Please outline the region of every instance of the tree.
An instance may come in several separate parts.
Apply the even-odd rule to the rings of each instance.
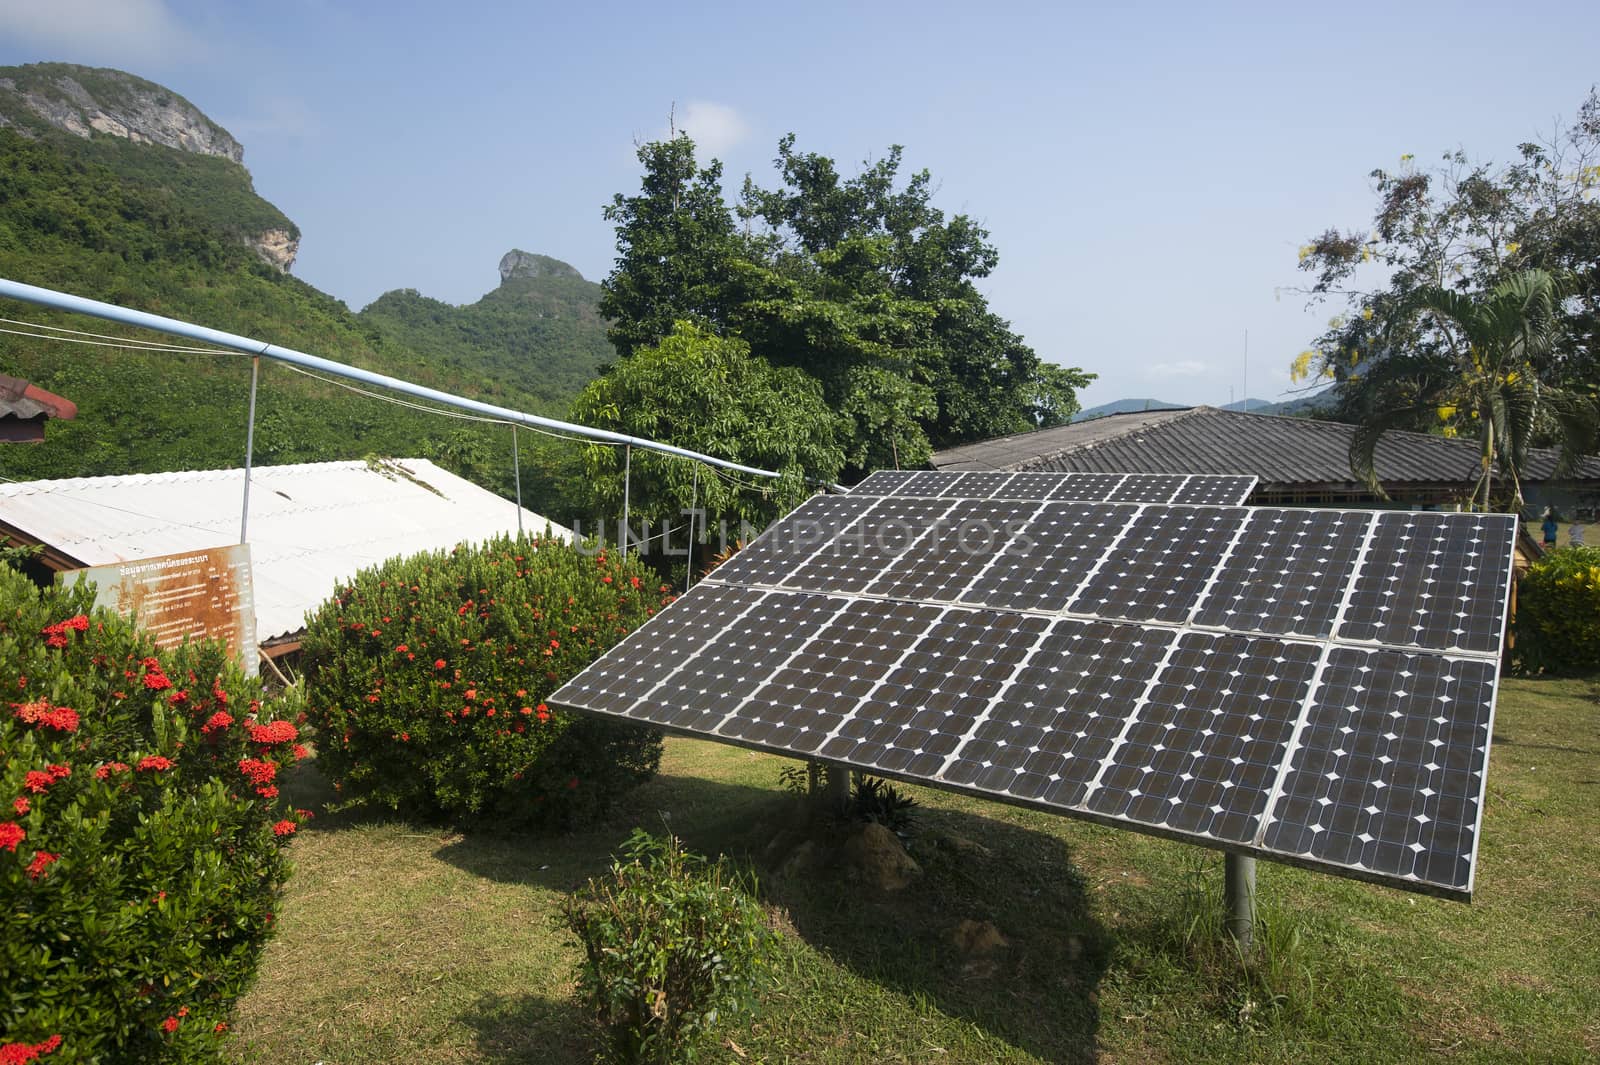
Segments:
[[[1564,292],[1558,280],[1543,270],[1528,270],[1506,277],[1478,298],[1443,286],[1414,288],[1394,309],[1391,326],[1408,337],[1426,334],[1436,342],[1410,351],[1394,350],[1347,380],[1348,400],[1361,416],[1350,450],[1351,469],[1379,491],[1374,459],[1377,444],[1386,431],[1435,416],[1446,423],[1452,436],[1455,422],[1464,419],[1475,425],[1482,447],[1481,472],[1473,494],[1473,507],[1492,509],[1493,474],[1497,466],[1509,481],[1509,510],[1522,509],[1521,474],[1542,405],[1550,410],[1561,435],[1562,465],[1569,468],[1584,451],[1594,448],[1596,434],[1595,408],[1584,396],[1542,382],[1539,373],[1563,343],[1565,325],[1560,312]]]
[[[659,344],[640,348],[589,385],[574,403],[572,417],[583,424],[666,442],[783,474],[776,482],[726,473],[680,458],[634,448],[631,457],[629,501],[632,521],[678,525],[692,504],[704,510],[711,525],[721,520],[763,526],[809,495],[807,481],[830,482],[837,478],[845,460],[839,445],[842,418],[827,407],[819,384],[797,369],[771,366],[738,338],[723,338],[691,322],[679,322]],[[624,460],[621,447],[594,444],[584,452],[595,512],[614,518],[622,513]]]
[[[1436,169],[1419,168],[1411,156],[1403,157],[1398,171],[1373,170],[1378,205],[1369,231],[1329,229],[1300,248],[1300,268],[1314,278],[1307,292],[1312,302],[1343,301],[1344,310],[1294,365],[1295,377],[1334,379],[1341,416],[1358,421],[1372,387],[1343,387],[1370,373],[1373,363],[1395,357],[1450,361],[1447,315],[1417,314],[1418,292],[1443,290],[1482,300],[1503,281],[1534,269],[1571,279],[1565,298],[1553,310],[1562,328],[1527,367],[1542,384],[1587,392],[1600,377],[1600,199],[1600,97],[1591,91],[1571,128],[1538,142],[1519,145],[1516,162],[1501,167],[1471,160],[1460,150],[1446,154]],[[1560,443],[1566,432],[1554,418],[1538,413],[1532,430],[1536,443]],[[1407,429],[1438,428],[1436,412],[1419,409]],[[1476,407],[1462,406],[1453,428],[1469,429],[1460,419]]]
[[[721,193],[721,164],[715,161],[703,171],[696,166],[692,141],[685,135],[673,139],[645,144],[636,153],[645,170],[640,194],[630,198],[617,193],[602,214],[616,225],[617,264],[604,283],[598,310],[612,323],[607,335],[620,356],[631,356],[636,349],[661,342],[681,319],[712,327],[725,326],[741,249],[733,217]]]
[[[935,448],[1065,421],[1077,408],[1074,391],[1093,377],[1044,363],[989,307],[973,281],[988,275],[999,258],[985,231],[964,214],[948,219],[931,204],[931,178],[925,170],[900,183],[901,149],[847,179],[827,156],[796,152],[792,134],[779,144],[780,188],[766,191],[747,177],[736,217],[720,195],[721,166],[697,169],[688,137],[645,146],[638,154],[646,172],[638,196],[615,196],[605,215],[617,223],[618,264],[604,284],[602,312],[613,318],[612,341],[624,358],[665,336],[674,320],[684,319],[720,336],[737,337],[770,366],[795,368],[819,382],[829,407],[846,417],[836,424],[847,465],[859,470],[920,464]]]

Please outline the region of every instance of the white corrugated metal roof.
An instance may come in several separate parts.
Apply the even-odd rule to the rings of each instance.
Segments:
[[[258,635],[262,641],[303,629],[305,614],[326,599],[337,584],[386,559],[517,532],[516,505],[423,459],[402,459],[374,465],[359,461],[254,467],[251,480],[249,529]],[[103,565],[237,543],[243,490],[243,469],[49,480],[0,484],[0,521],[88,565]],[[530,535],[543,529],[548,520],[524,509],[523,526]],[[570,530],[551,524],[556,535],[570,539]]]

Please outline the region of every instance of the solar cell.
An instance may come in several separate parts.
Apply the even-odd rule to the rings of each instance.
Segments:
[[[1371,544],[1357,572],[1350,602],[1336,636],[1342,640],[1485,653],[1497,653],[1503,640],[1504,612],[1516,519],[1508,515],[1391,512],[1378,514]]]
[[[763,593],[753,589],[705,583],[649,620],[580,674],[564,690],[564,695],[576,705],[595,711],[636,716],[640,695],[678,667],[687,655],[684,647],[696,646],[728,628],[734,620],[760,602]]]
[[[1014,474],[1012,479],[1005,484],[1004,489],[1012,498],[1025,499],[1044,500],[1060,487],[1065,475],[1053,473],[1023,472]]]
[[[809,498],[781,521],[776,523],[750,544],[716,569],[717,580],[726,583],[751,584],[776,584],[802,561],[878,503],[878,498],[852,495],[816,495]]]
[[[1021,525],[1015,538],[999,551],[959,597],[965,604],[1013,609],[1059,611],[1075,596],[1080,582],[1100,562],[1106,550],[1125,529],[1138,508],[1128,504],[1086,504],[1047,501],[1033,517]]]
[[[1057,484],[1051,488],[1049,498],[1059,500],[1103,501],[1107,499],[1128,476],[1120,474],[1085,473],[1069,473],[1057,475]]]
[[[1192,618],[1194,625],[1228,630],[1324,638],[1330,634],[1349,585],[1359,551],[1373,520],[1373,515],[1359,512],[1266,509],[1250,512],[1241,535],[1226,556]]]
[[[1056,618],[1013,684],[977,717],[961,744],[937,776],[940,781],[997,794],[1064,807],[1078,807],[1124,727],[1129,710],[1144,694],[1175,637],[1173,631]]]
[[[1224,475],[1011,472],[1007,471],[875,471],[850,491],[851,495],[887,495],[978,499],[1048,499],[1092,501],[1122,501],[1160,503],[1241,504],[1257,483],[1255,477]]]
[[[1190,504],[1235,505],[1244,503],[1249,497],[1258,481],[1255,476],[1202,476],[1196,475],[1189,478],[1183,486],[1170,500],[1175,503]]]
[[[1061,475],[930,474],[922,470],[886,486],[894,493],[813,499],[551,697],[549,701],[793,755],[811,757],[1441,894],[1470,894],[1515,521],[1508,517],[1012,498],[1014,492],[1117,490],[1138,497],[1191,488],[1101,474],[1069,482]]]
[[[1100,497],[1112,501],[1163,503],[1172,502],[1189,478],[1183,475],[1130,474],[1110,488],[1108,495]]]
[[[1267,850],[1313,858],[1375,875],[1419,881],[1464,893],[1470,892],[1490,737],[1497,661],[1337,647],[1331,650],[1277,800],[1260,841]]]
[[[913,476],[918,471],[892,470],[880,470],[872,473],[850,490],[849,495],[889,495]]]
[[[937,774],[977,718],[1002,691],[1049,626],[1049,619],[1022,614],[954,609],[946,611],[918,643],[862,701],[857,711],[843,719],[817,750],[821,756],[859,766],[925,778]]]
[[[1003,494],[1003,486],[1014,476],[1009,472],[997,472],[981,471],[960,474],[953,477],[950,482],[939,494],[944,497],[970,499],[981,499]]]
[[[894,495],[937,497],[957,479],[965,475],[958,472],[923,471],[914,473],[894,490]]]
[[[918,543],[916,550],[888,568],[866,587],[867,594],[934,602],[952,602],[1016,535],[1041,506],[1039,502],[1016,500],[965,500],[956,502],[941,519],[929,538]]]
[[[1217,560],[1239,531],[1249,512],[1237,508],[1146,506],[1134,517],[1122,537],[1113,544],[1096,545],[1104,553],[1103,562],[1075,593],[1067,610],[1073,614],[1178,624],[1186,620],[1214,571]]]
[[[668,645],[674,653],[660,659],[661,669],[653,685],[640,689],[635,710],[628,715],[651,723],[697,733],[708,733],[744,705],[750,694],[773,674],[774,669],[805,646],[855,600],[836,597],[735,589],[753,599],[708,641],[676,639]],[[697,587],[683,598],[692,602],[701,589]],[[676,612],[678,603],[662,614]]]
[[[728,712],[713,730],[721,736],[802,755],[815,755],[824,741],[841,726],[882,678],[915,648],[940,615],[942,609],[928,605],[864,599],[849,599],[786,658],[772,652],[762,675],[768,678],[742,703]]]
[[[1127,730],[1109,756],[1086,805],[1095,812],[1233,842],[1253,840],[1320,655],[1315,645],[1223,634],[1184,633],[1156,683],[1137,708]]]
[[[956,504],[952,501],[918,498],[880,497],[870,510],[819,547],[782,581],[783,586],[819,592],[860,592],[890,566],[907,557],[922,542],[936,535],[942,527],[942,519]]]

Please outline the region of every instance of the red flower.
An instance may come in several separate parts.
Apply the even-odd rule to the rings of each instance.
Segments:
[[[174,763],[169,759],[163,756],[152,755],[142,758],[137,765],[137,771],[163,771],[171,768]]]
[[[29,801],[26,797],[18,797],[13,803],[15,811],[20,815],[25,815],[31,811],[31,805]]]
[[[189,697],[187,690],[179,689],[167,698],[170,705],[177,706],[187,701]]]
[[[37,879],[44,875],[48,867],[59,859],[60,855],[38,850],[35,855],[27,870],[28,876],[32,879]]]
[[[238,764],[241,773],[255,785],[266,785],[274,779],[278,768],[273,762],[247,758],[241,760]]]
[[[291,749],[291,753],[296,761],[302,760],[310,755],[307,747],[302,744],[296,744]]]
[[[24,1065],[40,1056],[52,1053],[59,1048],[63,1040],[61,1034],[55,1034],[42,1042],[31,1045],[16,1043],[0,1044],[0,1065]]]
[[[437,659],[434,664],[434,668],[437,670],[441,670],[445,668],[447,664],[444,659]]]
[[[270,799],[278,797],[279,792],[279,788],[275,785],[265,785],[256,789],[258,795],[264,798]]]
[[[569,790],[573,790],[577,788],[579,784],[578,778],[572,776],[567,782],[566,786]]]
[[[69,765],[61,764],[48,764],[47,770],[53,781],[63,779],[71,775],[71,769]]]
[[[227,728],[233,724],[235,719],[225,711],[218,711],[212,715],[202,727],[201,731],[203,735],[219,730]]]
[[[0,822],[0,848],[13,853],[22,840],[26,838],[26,831],[15,822]]]
[[[126,772],[129,768],[125,763],[117,762],[112,762],[101,766],[96,769],[95,774],[97,778],[102,780],[106,779],[114,772]]]
[[[52,783],[57,779],[47,772],[35,771],[29,771],[25,774],[24,783],[25,790],[34,794],[44,794]]]
[[[142,681],[144,687],[151,691],[161,691],[173,687],[172,681],[158,668],[144,674]]]
[[[291,835],[296,831],[297,827],[294,821],[285,819],[279,821],[274,824],[273,829],[275,836],[281,837]]]
[[[288,721],[278,720],[265,725],[251,724],[248,729],[252,742],[267,745],[294,741],[299,733],[294,725]]]
[[[12,704],[17,716],[25,723],[42,725],[63,732],[75,732],[79,725],[79,715],[75,710],[64,707],[52,707],[47,700],[42,698],[33,702],[25,704]]]
[[[178,1017],[169,1015],[161,1024],[162,1029],[169,1034],[175,1032],[181,1024]]]
[[[409,651],[408,644],[402,643],[395,646],[395,653],[404,653]]]

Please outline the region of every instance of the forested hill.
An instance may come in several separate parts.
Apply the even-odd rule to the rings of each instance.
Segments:
[[[572,298],[571,319],[580,318],[577,278],[517,279],[459,314],[467,324],[455,329],[420,328],[412,314],[360,314],[288,273],[293,249],[268,233],[299,237],[291,221],[254,193],[238,142],[178,95],[122,72],[44,64],[0,69],[0,273],[8,278],[210,325],[439,387],[543,413],[560,413],[584,369],[549,368],[576,345],[584,351],[576,365],[593,366],[593,349],[551,327],[562,299]],[[0,475],[13,478],[78,476],[236,466],[243,458],[250,361],[242,356],[153,353],[0,334],[0,372],[22,377],[78,403],[78,420],[49,425],[45,444],[0,448]],[[359,396],[270,363],[263,366],[255,442],[256,462],[279,463],[401,454],[427,456],[494,488],[510,491],[508,431],[432,417]],[[551,493],[556,453],[524,451],[525,494],[531,507],[560,510]],[[152,335],[5,301],[0,316],[150,340]],[[559,293],[536,297],[518,289],[554,285]],[[594,317],[592,295],[582,309]]]
[[[614,356],[598,306],[601,289],[566,262],[514,249],[500,260],[501,284],[474,304],[457,307],[406,289],[388,292],[363,310],[361,316],[399,343],[427,353],[433,363],[478,370],[495,387],[530,394],[563,407]]]

